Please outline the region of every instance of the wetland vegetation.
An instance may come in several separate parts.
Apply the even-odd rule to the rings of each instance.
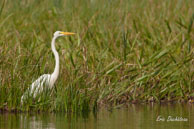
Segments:
[[[165,0],[161,1],[147,0],[81,0],[78,1],[74,0],[44,0],[40,1],[36,0],[13,0],[1,0],[0,3],[0,99],[0,106],[1,110],[16,111],[14,110],[29,111],[53,111],[76,112],[81,111],[96,110],[98,106],[105,106],[110,105],[113,107],[120,105],[127,105],[131,103],[139,103],[173,101],[193,101],[194,95],[194,32],[193,21],[194,19],[193,0]],[[23,106],[20,105],[21,97],[34,80],[44,73],[52,73],[54,69],[54,57],[51,50],[51,41],[53,34],[56,30],[76,32],[77,36],[61,38],[56,41],[56,47],[59,53],[60,59],[60,74],[55,86],[50,95],[42,95],[39,101],[28,100]]]

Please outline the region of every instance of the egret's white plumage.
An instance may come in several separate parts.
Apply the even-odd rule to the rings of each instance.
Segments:
[[[51,89],[54,85],[54,84],[56,81],[58,77],[59,73],[59,56],[57,51],[56,50],[55,45],[55,41],[58,37],[68,35],[72,35],[76,33],[67,32],[57,31],[54,34],[51,44],[52,51],[55,57],[55,68],[53,73],[51,74],[45,74],[41,76],[35,81],[34,81],[28,89],[23,95],[21,98],[21,103],[23,104],[24,101],[27,97],[32,96],[34,98],[39,94],[45,90],[46,89]]]

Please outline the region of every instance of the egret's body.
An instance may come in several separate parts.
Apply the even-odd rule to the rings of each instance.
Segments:
[[[43,91],[43,87],[44,85],[48,87],[44,87],[50,89],[51,89],[53,85],[50,84],[50,80],[51,76],[50,74],[45,74],[41,76],[37,79],[37,80],[32,83],[30,88],[32,89],[28,90],[31,92],[28,94],[33,95],[34,98],[38,95],[36,94]]]
[[[58,37],[68,35],[72,35],[76,33],[65,32],[57,31],[54,34],[54,36],[52,40],[51,45],[52,51],[55,57],[55,68],[53,73],[51,74],[45,74],[41,76],[35,81],[34,81],[28,89],[21,98],[21,103],[23,103],[25,99],[29,96],[32,96],[34,98],[39,94],[43,92],[45,89],[49,89],[53,88],[54,84],[56,81],[58,77],[59,73],[59,56],[57,51],[56,50],[55,45],[55,41]]]

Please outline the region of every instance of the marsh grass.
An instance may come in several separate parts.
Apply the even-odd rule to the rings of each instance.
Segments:
[[[0,108],[8,110],[37,111],[57,111],[72,112],[87,111],[91,109],[96,110],[98,105],[108,105],[115,106],[121,104],[128,104],[132,102],[146,102],[153,101],[157,102],[174,100],[175,101],[189,100],[194,98],[194,60],[193,47],[194,33],[193,26],[194,12],[193,8],[194,2],[191,0],[182,1],[184,0],[143,1],[139,0],[134,1],[130,0],[108,1],[98,0],[81,0],[77,1],[71,0],[46,0],[38,1],[26,0],[22,1],[18,0],[4,0],[0,2],[0,68]],[[66,37],[58,39],[56,44],[60,57],[60,74],[54,89],[51,91],[51,95],[41,96],[39,101],[34,101],[30,99],[21,107],[20,102],[21,97],[33,81],[41,75],[45,73],[52,73],[54,66],[54,57],[51,51],[50,45],[52,34],[57,30],[76,32],[77,36]]]

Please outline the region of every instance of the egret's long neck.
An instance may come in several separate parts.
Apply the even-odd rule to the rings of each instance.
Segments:
[[[52,40],[51,45],[52,51],[55,57],[55,67],[54,71],[51,75],[51,78],[54,85],[55,80],[56,81],[59,74],[59,55],[57,51],[56,50],[55,45],[55,41],[57,37],[54,36]]]

